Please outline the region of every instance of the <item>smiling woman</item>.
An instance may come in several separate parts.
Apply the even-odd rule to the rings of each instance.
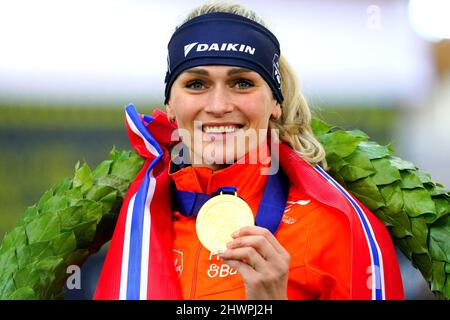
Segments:
[[[384,225],[324,170],[324,149],[312,134],[310,110],[300,92],[294,73],[281,53],[280,45],[276,37],[253,12],[240,5],[213,2],[194,9],[172,35],[168,45],[168,67],[165,80],[165,102],[167,114],[157,109],[150,117],[138,114],[133,105],[126,107],[127,126],[132,146],[147,161],[127,192],[95,294],[97,299],[403,299],[403,292],[400,274],[393,245]]]

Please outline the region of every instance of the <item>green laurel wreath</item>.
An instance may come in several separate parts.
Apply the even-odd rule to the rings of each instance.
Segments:
[[[64,295],[64,284],[67,277],[66,268],[71,265],[82,265],[88,256],[98,251],[102,245],[111,239],[116,220],[127,189],[145,161],[134,152],[113,149],[108,158],[91,171],[87,164],[76,165],[74,177],[63,181],[58,185],[43,194],[38,203],[28,208],[15,228],[5,235],[0,248],[0,299],[62,299]],[[437,297],[441,299],[450,299],[450,193],[445,187],[432,181],[430,175],[420,170],[411,163],[394,156],[391,146],[380,146],[360,130],[346,131],[333,127],[315,118],[312,123],[314,133],[325,148],[330,174],[359,199],[386,225],[394,242],[419,270]]]

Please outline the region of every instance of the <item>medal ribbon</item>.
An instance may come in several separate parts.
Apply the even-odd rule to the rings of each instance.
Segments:
[[[256,215],[255,222],[256,225],[268,229],[273,235],[276,231],[281,221],[284,212],[289,190],[289,181],[282,171],[278,170],[277,174],[268,177],[263,195]],[[209,199],[221,193],[230,194],[234,195],[237,191],[237,188],[232,186],[226,186],[218,189],[210,195],[208,194],[176,190],[174,192],[174,198],[178,211],[185,216],[197,216],[200,209]]]

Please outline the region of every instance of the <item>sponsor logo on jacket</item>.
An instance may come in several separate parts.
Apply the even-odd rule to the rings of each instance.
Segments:
[[[209,259],[209,261],[214,261],[215,259],[217,263],[211,263],[207,271],[207,273],[208,277],[212,278],[216,278],[217,277],[222,278],[233,275],[237,274],[237,270],[224,263],[219,263],[220,259],[218,255],[216,255],[210,254]]]
[[[174,249],[173,251],[174,257],[174,263],[175,269],[178,275],[178,279],[179,279],[182,273],[184,266],[183,252]]]

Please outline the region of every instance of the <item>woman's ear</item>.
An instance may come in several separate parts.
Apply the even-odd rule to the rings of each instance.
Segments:
[[[281,106],[279,102],[276,102],[276,104],[273,108],[271,115],[271,117],[273,120],[277,120],[281,117],[282,113],[282,111]]]
[[[165,106],[166,107],[166,111],[168,119],[169,122],[173,122],[175,119],[175,114],[173,108],[170,103],[169,101]]]

